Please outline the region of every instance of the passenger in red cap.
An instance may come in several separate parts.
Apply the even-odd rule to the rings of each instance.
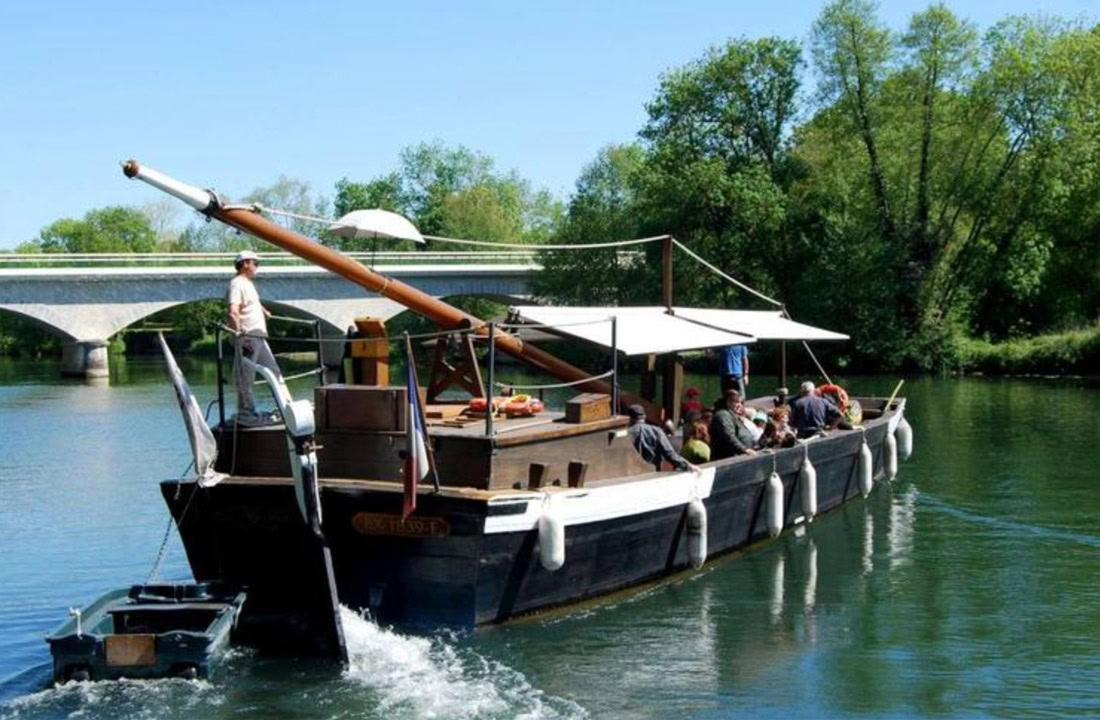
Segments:
[[[701,413],[703,407],[702,403],[698,400],[700,393],[699,389],[695,387],[689,387],[685,392],[681,407],[680,418],[684,417],[688,412],[693,410]]]

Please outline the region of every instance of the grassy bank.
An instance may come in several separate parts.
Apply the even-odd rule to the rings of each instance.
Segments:
[[[989,374],[1096,374],[1100,363],[1100,324],[1093,327],[996,343],[975,339],[964,339],[959,346],[960,369],[964,372],[981,372]]]

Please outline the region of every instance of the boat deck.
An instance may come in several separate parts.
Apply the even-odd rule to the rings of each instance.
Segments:
[[[561,422],[565,414],[558,412],[545,412],[538,417],[546,422],[531,423],[532,418],[503,419],[494,422],[494,437],[486,436],[484,420],[466,427],[452,427],[430,426],[431,437],[466,439],[484,442],[486,447],[506,448],[512,446],[546,443],[555,439],[605,432],[619,441],[625,441],[626,418],[619,416],[591,422],[574,424]],[[865,425],[849,430],[834,430],[823,436],[800,442],[794,448],[761,451],[757,456],[738,456],[706,463],[702,467],[753,462],[780,453],[802,453],[802,446],[829,437],[857,436],[866,430],[889,421],[897,409],[884,413],[885,398],[859,398],[865,413]],[[492,487],[444,484],[438,493],[443,497],[463,498],[488,502],[498,499],[525,496],[535,492],[522,484]],[[400,477],[368,478],[322,473],[320,483],[322,487],[366,490],[401,494],[404,490]],[[677,471],[641,472],[634,471],[594,477],[585,483],[587,488],[615,485],[668,475]],[[254,475],[231,475],[223,482],[243,485],[266,484],[293,484],[290,475],[258,474]],[[554,492],[571,490],[565,483],[548,485],[538,489]],[[750,403],[760,407],[770,407],[770,398],[758,398]],[[436,493],[431,483],[420,485],[420,494]],[[642,462],[630,446],[630,457]],[[268,430],[276,426],[262,428]]]

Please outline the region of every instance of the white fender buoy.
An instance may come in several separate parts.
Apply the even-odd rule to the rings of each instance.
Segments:
[[[873,487],[873,464],[871,452],[865,438],[860,449],[860,458],[859,479],[861,492],[863,497],[867,497],[870,493]]]
[[[783,529],[784,507],[783,484],[778,474],[774,472],[768,477],[766,490],[767,496],[767,525],[769,536],[773,538],[778,536]]]
[[[801,502],[803,514],[807,523],[811,522],[817,513],[817,482],[816,470],[807,455],[804,460],[800,473]]]
[[[565,530],[564,521],[553,500],[548,498],[544,503],[538,523],[539,559],[542,566],[549,571],[556,571],[564,565],[565,559]]]
[[[898,443],[894,433],[887,433],[885,441],[885,467],[886,477],[888,481],[893,481],[897,475],[898,465]]]
[[[701,499],[695,498],[687,506],[687,546],[689,559],[693,568],[699,568],[704,565],[707,555],[707,516],[705,506]]]
[[[912,453],[913,447],[913,436],[911,427],[903,415],[896,428],[899,455],[901,460],[908,460]]]

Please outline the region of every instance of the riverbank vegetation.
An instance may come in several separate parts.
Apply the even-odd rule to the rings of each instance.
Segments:
[[[669,234],[726,272],[782,302],[796,319],[849,332],[852,343],[822,349],[851,370],[1080,372],[1096,364],[1100,300],[1100,28],[1041,15],[1006,18],[982,32],[941,3],[913,15],[904,28],[887,28],[866,0],[835,0],[824,7],[807,38],[738,38],[713,47],[659,78],[636,142],[606,146],[579,175],[574,192],[564,203],[478,152],[431,142],[404,149],[393,172],[366,179],[341,179],[331,199],[313,195],[306,183],[284,178],[241,199],[308,215],[334,217],[361,207],[385,207],[409,216],[425,234],[509,242],[575,244]],[[163,203],[136,211],[112,207],[53,224],[21,251],[237,250],[258,243],[219,225],[196,220],[180,230]],[[651,244],[635,251],[546,251],[538,294],[557,302],[651,304],[660,302],[660,246]],[[679,252],[674,260],[677,303],[769,308]],[[176,315],[217,316],[208,309],[168,311],[159,319],[177,323]],[[343,249],[376,250],[374,242],[330,240]],[[315,235],[318,226],[293,218],[294,228]],[[204,320],[191,317],[192,332],[202,335]],[[0,352],[7,327],[0,317]]]

